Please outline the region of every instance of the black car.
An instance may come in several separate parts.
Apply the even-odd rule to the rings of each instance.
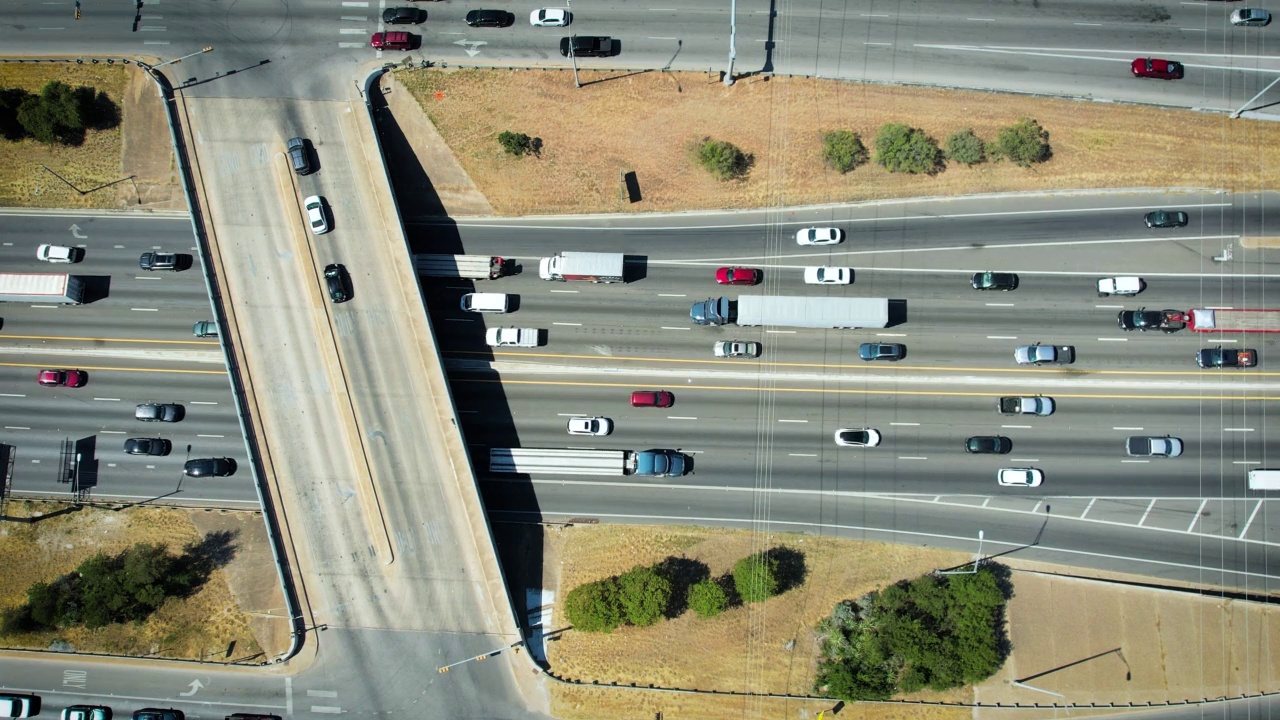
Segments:
[[[155,456],[166,456],[170,453],[172,445],[170,440],[159,438],[130,438],[125,441],[123,449],[126,454],[132,455]]]
[[[324,276],[329,296],[334,303],[343,303],[350,299],[345,269],[341,264],[329,264],[324,269]]]
[[[1006,454],[1011,452],[1012,444],[1009,438],[1002,436],[975,436],[969,438],[965,443],[965,452],[975,454]]]
[[[865,361],[883,360],[892,361],[896,361],[902,359],[905,354],[905,346],[897,343],[864,343],[860,345],[859,352],[860,358]]]
[[[236,470],[236,462],[230,458],[201,458],[187,461],[184,466],[184,475],[191,477],[224,477],[232,475]]]
[[[1187,225],[1189,221],[1187,213],[1181,211],[1161,210],[1157,210],[1146,214],[1144,218],[1147,228],[1172,228],[1183,227]]]
[[[1176,310],[1157,311],[1141,308],[1137,310],[1126,310],[1118,313],[1117,324],[1120,329],[1128,331],[1137,330],[1146,331],[1152,329],[1160,329],[1167,333],[1175,332],[1185,327],[1185,322],[1181,319],[1183,314]]]
[[[472,27],[506,27],[514,24],[514,15],[508,12],[499,10],[489,10],[480,9],[469,11],[465,17],[465,23]]]
[[[181,710],[175,709],[145,708],[132,712],[132,720],[185,720],[185,715]]]
[[[562,56],[568,57],[572,48],[572,55],[576,57],[609,57],[616,53],[616,41],[609,36],[574,36],[562,38],[560,42],[560,52]]]
[[[147,422],[179,422],[184,416],[185,410],[182,405],[171,403],[146,403],[137,405],[135,409],[135,420]]]
[[[1010,291],[1018,288],[1018,275],[1011,273],[987,272],[981,272],[973,275],[970,285],[977,290],[991,290]]]
[[[139,261],[139,265],[142,270],[152,271],[159,270],[178,270],[181,260],[181,255],[170,253],[163,253],[149,252],[141,254]]]
[[[387,8],[382,15],[383,22],[390,24],[419,24],[426,20],[427,15],[426,11],[410,7],[400,7],[396,8]]]

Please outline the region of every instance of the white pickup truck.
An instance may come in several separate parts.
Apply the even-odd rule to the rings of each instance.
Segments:
[[[539,330],[535,328],[491,328],[486,331],[486,343],[492,347],[537,347],[539,343]]]

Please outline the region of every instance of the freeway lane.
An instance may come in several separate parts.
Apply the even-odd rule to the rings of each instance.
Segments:
[[[995,394],[904,394],[891,389],[849,392],[837,383],[803,386],[761,376],[756,383],[719,383],[701,378],[693,386],[647,382],[643,373],[594,381],[529,381],[519,374],[503,376],[503,383],[453,376],[460,391],[459,412],[477,467],[484,475],[486,447],[505,446],[621,449],[676,448],[694,456],[694,474],[679,481],[702,487],[750,487],[762,480],[787,489],[932,494],[1182,497],[1245,497],[1245,470],[1280,463],[1280,441],[1266,434],[1265,403],[1239,400],[1088,397],[1053,394],[1059,410],[1051,417],[1002,416],[995,412]],[[1185,442],[1181,458],[1128,458],[1123,445],[1130,435],[1175,435]],[[1045,470],[1045,485],[1035,490],[999,489],[994,481],[997,468],[1034,466]],[[612,417],[617,430],[610,437],[575,437],[565,434],[566,417],[576,414]],[[834,430],[851,427],[875,427],[884,436],[880,448],[838,448],[831,439]],[[665,387],[675,392],[676,404],[671,409],[630,408],[626,400],[630,389]],[[968,455],[961,444],[972,435],[1002,435],[1012,439],[1013,451],[1006,456]]]
[[[68,492],[70,487],[59,482],[58,471],[63,440],[76,441],[83,472],[96,462],[91,497],[98,499],[142,499],[166,496],[171,501],[239,506],[258,504],[224,366],[123,358],[110,359],[23,354],[21,363],[0,362],[0,385],[7,389],[2,399],[6,417],[0,441],[17,448],[13,479],[13,491],[24,494],[56,495]],[[173,494],[185,460],[202,457],[232,457],[241,468],[233,477],[193,481],[189,479]],[[35,383],[37,370],[46,367],[73,367],[87,371],[90,381],[82,388],[42,387]],[[187,413],[179,423],[143,423],[133,419],[134,405],[147,402],[180,403]],[[123,454],[122,443],[129,437],[159,437],[171,440],[174,448],[168,457],[133,457]],[[13,360],[16,356],[4,354],[0,360]]]

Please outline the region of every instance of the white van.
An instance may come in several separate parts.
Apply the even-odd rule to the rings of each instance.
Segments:
[[[1280,490],[1280,470],[1250,470],[1248,474],[1248,482],[1247,487],[1251,490]]]
[[[462,310],[470,312],[507,313],[509,308],[508,295],[503,293],[469,293],[462,296],[460,304]]]

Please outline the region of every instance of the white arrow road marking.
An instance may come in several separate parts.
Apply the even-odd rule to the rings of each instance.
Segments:
[[[87,239],[89,235],[82,234],[81,229],[77,224],[73,224],[70,228],[74,238],[79,239]]]
[[[487,45],[487,41],[472,41],[463,39],[456,41],[453,43],[462,46],[470,57],[476,57],[480,52],[480,46]]]

